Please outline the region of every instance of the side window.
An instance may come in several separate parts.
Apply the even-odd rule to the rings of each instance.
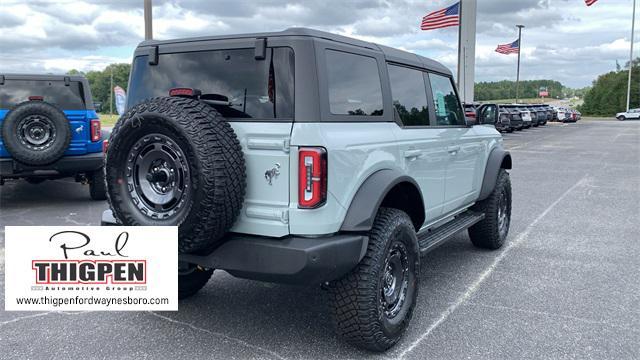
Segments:
[[[341,115],[364,115],[379,116],[383,114],[383,106],[381,84],[377,62],[375,58],[326,49],[326,55],[330,109],[332,114]]]
[[[460,104],[452,83],[451,78],[431,73],[428,76],[430,81],[435,109],[437,125],[465,125],[465,121]]]
[[[394,65],[388,65],[388,69],[390,81],[394,110],[399,116],[404,126],[429,126],[429,115],[426,90],[422,71]]]

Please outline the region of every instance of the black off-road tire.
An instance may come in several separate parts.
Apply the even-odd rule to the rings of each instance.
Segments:
[[[485,218],[468,229],[469,236],[472,242],[476,247],[493,250],[498,249],[503,245],[508,234],[510,224],[511,206],[511,185],[509,175],[505,169],[500,169],[494,190],[488,197],[474,205],[471,209],[477,212],[484,213]],[[499,219],[501,214],[499,210],[502,204],[505,206],[502,211],[506,211],[505,223],[503,228]]]
[[[225,234],[235,221],[240,212],[244,199],[246,179],[243,153],[236,135],[228,122],[212,107],[194,99],[175,97],[161,97],[147,100],[133,107],[119,119],[112,132],[106,158],[106,177],[109,203],[115,217],[124,225],[179,225],[179,252],[184,253],[206,252],[212,250],[221,243]],[[188,185],[182,188],[180,198],[175,200],[173,210],[158,214],[140,207],[141,199],[133,189],[127,167],[136,146],[144,147],[145,141],[162,142],[160,148],[167,147],[181,154],[174,162],[179,163],[182,183]],[[152,215],[146,216],[143,210]]]
[[[38,166],[50,164],[60,159],[68,147],[71,140],[71,130],[69,122],[64,113],[54,105],[43,101],[28,101],[16,105],[6,116],[2,124],[1,135],[7,150],[15,160],[27,165]],[[25,136],[21,135],[28,127],[23,125],[28,121],[36,121],[46,125],[50,130],[44,131],[50,134],[47,141],[37,145],[26,140]]]
[[[366,253],[356,268],[341,279],[331,282],[329,288],[332,318],[339,336],[351,344],[371,351],[382,352],[396,344],[404,333],[413,314],[418,290],[419,262],[420,258],[417,239],[412,221],[405,212],[390,208],[380,208],[370,235]],[[394,318],[388,317],[381,302],[383,298],[385,266],[391,250],[399,242],[407,251],[407,269],[408,281],[403,302]]]
[[[90,197],[94,200],[107,200],[107,191],[104,173],[103,167],[99,169],[94,171],[88,174]]]
[[[616,118],[620,121],[622,121],[626,120],[626,117],[623,115],[619,116]]]
[[[195,294],[207,284],[213,273],[214,269],[204,269],[197,267],[190,272],[186,273],[180,273],[178,277],[178,298],[181,299],[187,298]]]

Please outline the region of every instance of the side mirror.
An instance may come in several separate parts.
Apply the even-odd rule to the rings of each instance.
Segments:
[[[495,124],[498,118],[498,110],[497,105],[493,104],[482,104],[476,111],[476,120],[477,118],[476,124]]]

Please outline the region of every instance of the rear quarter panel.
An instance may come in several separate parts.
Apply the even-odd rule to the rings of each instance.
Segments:
[[[365,180],[372,174],[381,169],[396,169],[402,171],[399,165],[401,161],[396,139],[393,134],[393,128],[398,126],[394,123],[380,122],[358,123],[294,123],[291,141],[292,145],[291,168],[296,170],[291,172],[290,212],[291,226],[291,233],[301,235],[328,234],[339,231],[347,211],[355,194]],[[327,204],[317,209],[297,209],[297,150],[298,146],[321,146],[327,148],[328,162],[328,187]]]

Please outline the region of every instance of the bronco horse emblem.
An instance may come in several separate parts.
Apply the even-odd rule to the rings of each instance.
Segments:
[[[279,170],[281,166],[279,163],[275,163],[275,165],[273,168],[266,171],[265,172],[264,176],[269,185],[273,185],[272,184],[273,179],[278,177],[280,175],[280,171]]]

